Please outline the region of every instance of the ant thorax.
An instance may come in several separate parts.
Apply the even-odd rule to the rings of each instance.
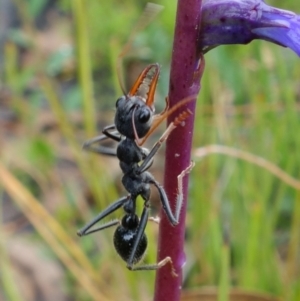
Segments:
[[[120,161],[129,164],[138,163],[142,161],[146,156],[145,150],[142,148],[138,147],[134,141],[130,139],[126,138],[119,143],[119,144],[117,148],[117,156]]]
[[[154,109],[146,105],[145,101],[142,97],[138,96],[122,96],[117,100],[116,105],[115,124],[116,128],[120,134],[128,138],[133,140],[137,137],[144,137],[148,132],[152,124],[154,112]]]

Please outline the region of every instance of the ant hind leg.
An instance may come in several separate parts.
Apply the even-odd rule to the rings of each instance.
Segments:
[[[159,262],[155,264],[138,265],[134,266],[127,266],[129,270],[133,271],[150,270],[157,270],[164,266],[168,264],[170,264],[171,268],[171,275],[174,277],[178,277],[178,274],[177,274],[172,261],[171,257],[167,256]]]
[[[173,265],[172,259],[168,256],[159,262],[154,264],[138,264],[138,262],[143,259],[141,258],[145,255],[144,254],[139,258],[137,257],[138,249],[140,243],[145,231],[146,225],[149,219],[150,219],[149,214],[149,207],[147,202],[146,200],[145,205],[140,221],[139,225],[136,231],[136,237],[132,248],[131,253],[127,261],[127,268],[132,271],[147,270],[157,270],[169,263],[171,266],[171,273],[173,277],[177,277],[178,276]]]
[[[82,228],[76,232],[78,236],[82,236],[90,234],[118,224],[119,222],[118,220],[114,220],[110,222],[108,222],[99,227],[95,229],[90,230],[93,226],[107,216],[121,207],[125,205],[125,204],[128,200],[130,196],[125,196],[110,205],[98,215],[95,217]]]

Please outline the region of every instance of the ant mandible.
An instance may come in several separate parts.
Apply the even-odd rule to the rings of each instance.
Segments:
[[[194,96],[186,98],[168,110],[168,101],[166,97],[166,107],[162,113],[154,116],[154,95],[160,71],[159,64],[151,64],[144,69],[128,93],[124,93],[124,85],[120,75],[121,66],[119,60],[117,65],[119,80],[124,95],[117,100],[114,124],[104,128],[101,135],[85,142],[83,149],[104,155],[117,156],[120,162],[120,167],[123,173],[122,183],[129,194],[121,198],[110,205],[76,233],[81,237],[113,226],[118,226],[115,231],[113,240],[116,251],[126,263],[129,270],[155,270],[170,262],[172,269],[172,274],[176,277],[171,258],[167,257],[155,264],[143,265],[136,265],[143,259],[147,246],[147,238],[145,234],[145,229],[149,218],[150,202],[150,185],[154,185],[158,191],[162,206],[170,222],[174,226],[178,224],[183,198],[182,179],[195,166],[192,162],[178,177],[178,191],[175,212],[172,212],[169,201],[164,189],[147,170],[151,167],[156,153],[172,131],[186,119],[192,113],[187,110],[178,115],[155,144],[151,150],[141,147],[154,130],[169,116],[180,107],[195,98]],[[136,27],[120,55],[119,59],[124,56],[130,50],[134,34],[139,30],[147,25],[162,8],[157,5],[149,3]],[[125,213],[121,221],[115,220],[104,223],[100,227],[93,228],[94,225],[123,206]],[[139,195],[144,201],[144,206],[140,219],[136,212],[136,200]],[[119,142],[116,149],[101,145],[107,138]],[[141,96],[140,89],[148,85],[148,92],[145,97]],[[150,81],[146,80],[152,74]]]
[[[157,189],[162,203],[162,206],[170,222],[173,226],[178,225],[183,196],[182,191],[182,178],[192,169],[193,164],[187,167],[178,177],[178,193],[175,213],[172,212],[169,201],[164,189],[147,170],[151,167],[155,155],[172,130],[182,123],[191,113],[187,110],[176,117],[150,151],[148,149],[140,147],[159,124],[179,107],[191,99],[186,99],[182,101],[172,109],[168,110],[168,102],[166,99],[166,108],[160,115],[154,115],[154,94],[156,87],[160,69],[158,64],[151,64],[142,72],[128,94],[119,98],[116,103],[116,111],[114,124],[103,128],[103,135],[94,138],[85,142],[83,148],[90,151],[100,154],[114,156],[118,157],[123,174],[122,183],[129,194],[121,198],[109,206],[105,209],[85,226],[77,232],[79,236],[87,235],[119,224],[116,230],[113,238],[115,249],[127,264],[128,269],[133,270],[155,270],[169,262],[172,264],[171,258],[167,257],[156,264],[135,266],[142,259],[147,247],[147,239],[145,233],[145,228],[149,218],[150,200],[150,184],[154,185]],[[102,224],[99,228],[91,229],[95,224],[121,207],[123,207],[125,214],[121,221],[115,220]],[[146,99],[136,94],[139,88],[148,74],[154,68],[154,75],[149,86],[149,91]],[[144,201],[144,208],[140,219],[136,213],[136,200],[139,195]],[[117,149],[108,148],[100,145],[99,143],[107,139],[115,140],[118,144]]]

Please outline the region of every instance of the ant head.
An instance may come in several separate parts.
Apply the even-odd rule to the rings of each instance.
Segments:
[[[145,136],[151,127],[153,119],[154,111],[154,95],[158,79],[160,69],[158,64],[151,64],[145,68],[136,81],[131,89],[128,94],[123,96],[118,99],[116,103],[116,107],[115,124],[118,131],[123,135],[131,139],[137,139]],[[147,94],[146,99],[138,95],[137,94],[141,86],[146,84],[146,78],[149,72],[154,69],[154,73],[149,84],[149,89]]]
[[[154,112],[153,108],[149,107],[145,104],[145,100],[141,97],[137,96],[122,96],[117,100],[116,105],[115,124],[118,131],[123,135],[133,140],[135,139],[135,132],[140,137],[144,137],[150,129],[152,122]]]

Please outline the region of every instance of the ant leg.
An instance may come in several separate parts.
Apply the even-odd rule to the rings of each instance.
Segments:
[[[100,135],[102,136],[98,136],[87,141],[83,144],[83,149],[92,152],[99,154],[107,155],[112,156],[116,156],[116,150],[117,149],[108,147],[96,145],[98,143],[104,140],[108,140],[106,139],[110,138],[104,135]]]
[[[157,181],[153,180],[150,183],[154,185],[157,189],[159,193],[160,198],[162,203],[162,206],[171,224],[174,226],[178,224],[179,220],[173,215],[168,198],[164,189]]]
[[[149,167],[150,162],[154,159],[153,158],[161,146],[163,142],[167,139],[171,132],[185,119],[191,114],[189,111],[185,111],[182,113],[177,117],[175,119],[168,127],[161,137],[160,138],[155,144],[148,155],[140,166],[137,171],[140,174],[147,170]]]
[[[153,157],[148,160],[147,157],[144,159],[147,159],[147,162],[145,164],[142,163],[142,165],[140,167],[142,166],[143,165],[145,165],[143,167],[143,168],[140,172],[140,168],[139,169],[138,167],[137,173],[140,174],[148,170],[152,165],[154,161],[154,158]]]
[[[145,230],[146,225],[149,218],[149,207],[147,203],[147,201],[143,210],[138,229],[137,230],[137,235],[129,258],[127,262],[127,268],[132,271],[145,270],[156,270],[164,266],[168,263],[170,263],[171,267],[171,273],[173,277],[177,277],[178,276],[176,272],[175,271],[171,257],[167,257],[155,264],[141,265],[134,265],[134,260],[136,256],[137,249],[138,247]]]
[[[149,215],[149,207],[147,203],[148,202],[145,202],[145,206],[143,210],[139,225],[136,231],[136,237],[132,248],[131,253],[128,259],[127,264],[128,269],[132,270],[135,268],[133,267],[135,259],[138,246],[145,231]]]
[[[117,131],[109,132],[109,130],[115,129],[115,125],[111,125],[106,127],[103,129],[103,135],[98,136],[87,141],[83,144],[83,149],[100,154],[102,154],[112,156],[116,156],[116,150],[113,148],[103,146],[95,145],[102,141],[110,138],[111,139],[120,142],[121,138],[119,133]]]
[[[175,127],[173,123],[171,123],[167,129],[163,134],[161,137],[155,144],[148,155],[144,160],[137,170],[137,173],[140,174],[147,170],[151,165],[150,162],[153,161],[153,158],[161,146],[163,142],[167,139],[172,130],[175,129],[176,125]]]
[[[101,226],[85,232],[82,235],[79,230],[77,233],[79,236],[85,236],[90,234],[93,233],[100,231],[113,226],[120,224],[120,221],[117,219],[114,220],[110,221],[101,225]]]
[[[188,174],[192,170],[195,165],[194,161],[191,161],[189,166],[184,170],[177,176],[178,184],[178,190],[176,200],[175,217],[178,222],[179,222],[180,211],[181,211],[183,200],[183,180],[184,176]]]
[[[178,190],[176,200],[175,214],[173,214],[170,205],[168,198],[164,189],[158,182],[154,180],[154,179],[149,182],[154,185],[158,190],[162,204],[162,206],[170,222],[173,226],[177,225],[179,222],[180,213],[182,205],[183,199],[183,179],[185,175],[189,173],[192,169],[194,167],[195,163],[192,161],[188,167],[180,173],[177,178],[178,180]]]
[[[116,129],[116,128],[115,124],[111,124],[113,125],[107,126],[102,130],[102,132],[103,134],[108,137],[115,141],[120,142],[121,140],[120,134],[115,130],[114,132],[110,132],[109,130]]]
[[[154,161],[153,155],[152,158],[149,159],[145,164],[141,173],[149,169],[152,165]],[[143,156],[143,159],[141,160],[144,160],[148,157],[150,153],[148,149],[145,148],[141,148]],[[140,174],[139,171],[138,169],[138,174]]]
[[[130,196],[125,196],[127,197],[123,197],[112,204],[110,205],[105,209],[98,215],[82,228],[83,229],[78,230],[77,235],[80,236],[88,235],[89,234],[109,227],[117,224],[118,222],[115,220],[107,223],[96,229],[89,231],[88,231],[91,227],[104,218],[124,205],[128,200]]]
[[[170,264],[171,266],[171,275],[174,277],[178,277],[178,275],[175,270],[171,257],[168,256],[166,257],[157,263],[155,264],[138,265],[134,266],[127,266],[131,271],[148,270],[157,270],[166,265],[166,264]]]

